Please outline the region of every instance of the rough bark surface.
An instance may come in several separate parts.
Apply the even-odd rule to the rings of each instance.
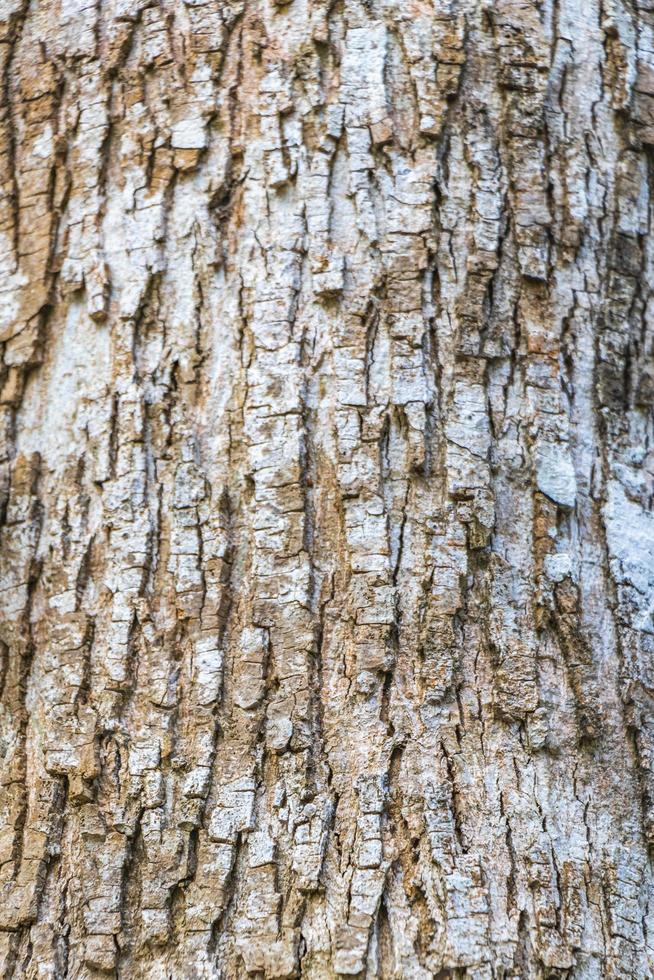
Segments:
[[[648,0],[87,0],[4,0],[1,13],[0,220],[2,487],[0,678],[0,955],[4,977],[235,978],[653,978],[654,880],[648,847],[654,843],[654,458],[652,449],[654,278],[654,5]]]

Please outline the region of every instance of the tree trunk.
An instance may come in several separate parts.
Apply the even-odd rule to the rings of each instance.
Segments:
[[[654,525],[654,232],[654,7],[649,0],[330,0],[6,0],[2,12],[1,239],[2,560],[0,654],[0,953],[5,977],[231,978],[652,978],[654,970]]]

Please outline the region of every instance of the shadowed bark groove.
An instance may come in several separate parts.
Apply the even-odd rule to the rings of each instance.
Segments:
[[[654,977],[654,460],[652,427],[654,399],[654,6],[645,0],[232,0],[7,0],[0,19],[0,976],[34,978],[332,978],[524,980]]]

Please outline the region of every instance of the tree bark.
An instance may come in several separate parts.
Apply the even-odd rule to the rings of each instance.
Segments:
[[[654,6],[647,0],[300,0],[7,0],[2,7],[0,318],[2,435],[0,634],[0,957],[4,977],[231,978],[650,978],[654,976],[654,518],[654,233]]]

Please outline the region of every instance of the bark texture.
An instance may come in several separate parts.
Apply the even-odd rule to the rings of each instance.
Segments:
[[[654,4],[641,0],[4,0],[1,13],[0,220],[2,487],[0,675],[0,956],[4,978],[333,978],[650,978],[654,976],[654,564],[652,409],[654,401]]]

